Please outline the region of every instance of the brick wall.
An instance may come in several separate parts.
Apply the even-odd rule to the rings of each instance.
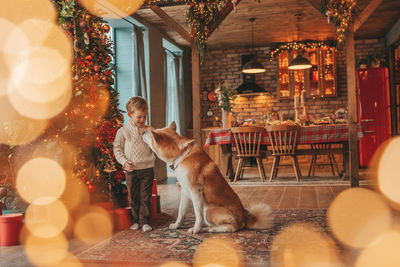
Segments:
[[[221,116],[221,111],[216,102],[211,102],[207,100],[207,93],[215,88],[226,80],[231,88],[236,88],[242,83],[241,62],[241,56],[252,53],[246,48],[239,48],[237,49],[215,50],[209,51],[209,55],[204,59],[201,68],[201,84],[202,96],[201,105],[202,127],[215,126],[220,126],[219,120]],[[257,96],[239,97],[235,99],[233,110],[233,116],[235,120],[242,121],[246,119],[252,119],[259,120],[271,110],[282,112],[292,117],[294,116],[293,105],[293,99],[278,100],[277,95],[277,66],[276,61],[265,63],[266,71],[265,73],[255,75],[255,82],[267,91],[263,96]],[[338,51],[336,55],[338,96],[331,98],[314,99],[308,98],[306,102],[309,118],[313,119],[325,116],[334,111],[338,108],[347,106],[347,95],[345,57],[344,52]],[[380,55],[388,53],[385,46],[384,38],[380,39],[362,40],[355,41],[356,63],[361,59],[366,59],[371,55],[375,53]],[[261,47],[256,49],[256,53],[260,61],[264,60],[266,55],[269,51],[271,47]],[[209,117],[206,112],[211,110],[213,115]]]

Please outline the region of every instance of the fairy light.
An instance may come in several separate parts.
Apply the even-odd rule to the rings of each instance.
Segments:
[[[345,35],[352,21],[353,14],[355,13],[356,0],[326,0],[321,2],[323,2],[323,6],[322,11],[326,13],[328,23],[331,23],[336,26],[337,44],[338,47],[342,47],[344,43],[345,39]]]
[[[271,63],[276,57],[285,52],[295,51],[302,50],[310,50],[320,48],[330,49],[334,49],[336,50],[334,41],[314,41],[311,40],[307,41],[300,41],[302,42],[295,41],[287,43],[281,44],[278,48],[274,49],[267,54],[267,57]]]

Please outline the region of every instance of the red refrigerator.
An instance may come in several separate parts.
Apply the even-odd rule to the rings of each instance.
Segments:
[[[366,69],[357,69],[357,105],[358,123],[361,127],[363,137],[359,139],[359,158],[361,167],[368,167],[373,156],[377,149],[383,142],[391,137],[390,118],[390,102],[389,89],[388,72],[387,68],[370,68]]]

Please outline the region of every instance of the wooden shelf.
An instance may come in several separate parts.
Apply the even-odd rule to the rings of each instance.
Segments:
[[[280,54],[277,59],[278,61],[278,96],[280,99],[291,98],[295,95],[299,95],[301,91],[305,90],[307,93],[307,97],[333,97],[337,96],[336,75],[335,52],[333,49],[321,48],[307,50],[304,55],[312,64],[312,68],[305,70],[289,70],[287,64],[282,64],[291,61],[298,54],[295,52],[285,52]]]

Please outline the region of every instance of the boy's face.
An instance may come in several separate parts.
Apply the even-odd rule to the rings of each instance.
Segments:
[[[128,113],[128,115],[137,127],[141,127],[145,126],[147,115],[147,111],[143,110],[134,110],[134,112],[132,113]]]

